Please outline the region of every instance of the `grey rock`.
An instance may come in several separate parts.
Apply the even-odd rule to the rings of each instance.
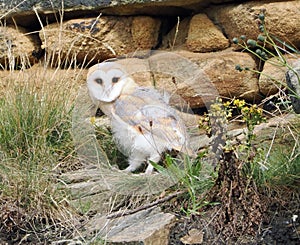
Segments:
[[[290,99],[292,104],[293,110],[296,112],[294,113],[300,114],[300,72],[300,67],[298,67],[293,70],[291,70],[287,71],[286,76],[287,85],[289,90]]]
[[[67,9],[70,8],[75,8],[94,7],[98,6],[99,7],[106,7],[110,5],[114,1],[108,0],[102,0],[98,1],[94,0],[87,0],[83,1],[79,0],[67,0],[63,1],[59,0],[51,0],[46,1],[32,0],[22,1],[16,0],[12,1],[6,0],[2,0],[0,5],[3,10],[25,11],[32,11],[34,7],[41,10],[46,11],[46,10],[50,11],[54,9],[60,9],[63,7],[62,6]],[[124,2],[122,1],[116,1],[119,2]]]
[[[97,9],[102,9],[110,7],[118,8],[119,7],[124,7],[130,6],[133,12],[136,8],[140,8],[142,6],[154,6],[152,5],[160,6],[164,6],[185,7],[193,9],[193,4],[202,5],[200,6],[206,5],[211,2],[215,2],[217,1],[195,0],[83,0],[67,0],[63,1],[59,0],[50,0],[46,1],[34,0],[21,1],[17,0],[12,1],[8,0],[1,0],[0,5],[1,9],[20,11],[32,11],[32,8],[35,7],[42,11],[52,11],[56,9],[61,9],[63,6],[65,10],[72,9],[82,9],[80,10],[96,8]]]
[[[168,240],[170,228],[174,225],[176,218],[173,214],[165,213],[161,212],[159,208],[151,208],[132,214],[125,216],[112,219],[108,219],[106,215],[96,215],[86,226],[86,231],[90,234],[97,234],[97,237],[94,237],[94,239],[104,239],[111,244],[131,244],[138,245],[136,244],[151,245],[168,245]]]
[[[150,0],[67,0],[63,1],[59,0],[44,0],[46,1],[32,0],[21,1],[17,0],[0,0],[0,15],[9,23],[16,23],[19,25],[29,27],[36,29],[40,27],[36,13],[38,15],[43,24],[55,22],[59,19],[62,11],[65,19],[76,18],[86,16],[96,16],[100,13],[107,15],[154,15],[158,16],[165,15],[170,15],[174,16],[190,14],[193,12],[200,10],[212,3],[225,2],[220,0]],[[14,19],[12,22],[12,16]]]

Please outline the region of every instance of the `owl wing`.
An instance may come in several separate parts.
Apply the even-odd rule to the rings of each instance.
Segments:
[[[149,134],[155,139],[162,141],[162,143],[166,145],[168,149],[174,149],[180,151],[186,143],[187,137],[185,130],[185,127],[180,119],[173,110],[169,107],[162,107],[159,105],[148,105],[141,108],[141,115],[137,115],[136,121],[140,124],[137,125],[140,126],[143,134]]]
[[[156,144],[163,145],[168,149],[174,149],[183,152],[187,142],[187,137],[185,125],[179,117],[174,109],[173,109],[166,103],[164,98],[160,96],[158,92],[154,90],[142,90],[140,89],[129,95],[121,95],[114,105],[113,112],[114,118],[124,124],[126,124],[138,135],[143,135],[147,138],[151,138]]]

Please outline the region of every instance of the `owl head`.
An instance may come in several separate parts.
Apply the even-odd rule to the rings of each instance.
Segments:
[[[105,63],[100,63],[93,66],[89,69],[87,76],[87,86],[91,97],[93,101],[107,102],[111,102],[117,99],[121,94],[124,88],[135,83],[128,75],[124,69],[121,65],[115,62],[103,62]]]

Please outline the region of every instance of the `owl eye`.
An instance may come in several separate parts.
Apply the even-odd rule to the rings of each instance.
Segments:
[[[103,81],[101,78],[96,78],[94,81],[99,84],[102,85]]]
[[[120,77],[113,77],[112,79],[112,83],[117,83],[119,81]]]

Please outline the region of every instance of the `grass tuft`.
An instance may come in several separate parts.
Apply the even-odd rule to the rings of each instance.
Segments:
[[[68,95],[48,90],[40,90],[31,85],[27,82],[20,86],[13,83],[6,89],[6,93],[0,100],[0,198],[1,196],[0,208],[2,209],[8,205],[16,207],[17,213],[17,217],[24,217],[16,222],[13,218],[10,222],[7,218],[13,215],[10,211],[8,215],[0,216],[0,230],[7,231],[13,231],[14,226],[26,227],[30,226],[36,229],[42,228],[44,225],[70,219],[67,200],[68,194],[63,188],[59,188],[56,170],[58,165],[66,161],[73,157],[73,148],[71,135],[69,130],[71,127],[71,114],[72,108],[68,103]]]

